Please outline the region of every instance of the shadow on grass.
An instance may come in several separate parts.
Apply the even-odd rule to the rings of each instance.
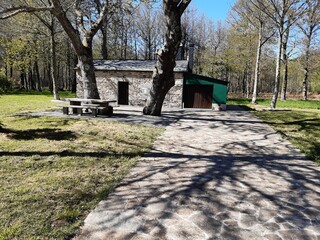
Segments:
[[[307,132],[312,129],[316,133],[320,127],[320,123],[319,119],[315,118],[311,118],[309,119],[299,120],[286,122],[278,123],[274,121],[265,121],[270,125],[276,128],[278,133],[284,136],[290,140],[295,142],[299,145],[303,153],[305,153],[308,159],[319,162],[320,160],[320,143],[316,141],[314,137],[308,137],[303,134],[303,131]],[[287,126],[294,128],[289,131],[285,130]],[[284,128],[279,129],[279,126],[284,126]],[[295,135],[295,133],[300,133],[299,135]]]
[[[304,130],[305,129],[309,126],[316,127],[320,127],[320,120],[317,118],[311,118],[313,119],[308,119],[293,121],[282,123],[285,125],[298,125],[300,126],[300,130]]]
[[[255,109],[251,108],[250,107],[246,105],[236,104],[228,104],[227,107],[227,111],[255,111]]]
[[[310,142],[310,145],[309,150],[306,154],[308,158],[317,162],[320,163],[320,144],[316,142]]]
[[[320,143],[316,141],[315,140],[314,138],[300,137],[294,136],[290,136],[284,132],[279,130],[277,132],[283,135],[291,141],[292,141],[296,143],[301,146],[299,147],[301,150],[305,155],[306,155],[307,159],[320,163]]]
[[[127,152],[129,153],[121,152],[122,153],[116,152],[101,152],[103,151],[95,152],[77,152],[65,150],[65,151],[58,152],[50,151],[45,152],[33,151],[20,151],[14,152],[4,151],[0,152],[0,157],[3,156],[25,156],[25,157],[37,155],[44,157],[55,156],[55,155],[61,157],[91,157],[95,158],[116,157],[130,157],[130,158],[142,155],[144,151]]]
[[[7,136],[12,139],[19,140],[30,140],[39,139],[58,140],[56,141],[63,140],[72,140],[76,139],[76,135],[74,132],[70,131],[63,131],[60,129],[52,129],[48,128],[40,129],[20,130],[15,130],[7,128],[4,128],[4,127],[0,125],[0,133],[4,133],[9,135]]]

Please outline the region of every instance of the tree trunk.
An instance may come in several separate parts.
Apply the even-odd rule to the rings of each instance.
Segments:
[[[242,89],[242,95],[245,96],[246,94],[246,80],[247,72],[246,67],[243,72],[242,83],[242,87],[241,85]]]
[[[281,95],[281,100],[284,101],[286,100],[287,87],[288,83],[288,60],[287,49],[287,45],[289,37],[290,28],[288,27],[286,31],[283,43],[283,53],[284,71],[282,86]]]
[[[37,91],[41,91],[41,84],[40,75],[38,63],[38,60],[36,60],[34,64],[34,69],[35,83],[35,87]]]
[[[101,29],[102,36],[101,49],[101,51],[102,59],[105,60],[109,59],[108,58],[107,40],[107,31],[103,26]]]
[[[8,73],[8,66],[5,62],[5,75],[7,79],[9,78]]]
[[[158,56],[157,63],[153,72],[152,80],[153,80],[151,89],[150,90],[150,95],[144,108],[143,111],[144,114],[149,115],[160,116],[161,114],[162,106],[166,95],[170,89],[175,84],[174,73],[173,71],[176,64],[175,59],[179,46],[180,42],[182,38],[181,23],[181,16],[187,7],[191,0],[187,1],[182,1],[178,3],[172,0],[163,0],[164,16],[166,27],[165,41],[162,49],[158,52]]]
[[[79,56],[78,59],[78,68],[79,66],[83,87],[83,94],[84,98],[93,99],[100,99],[97,87],[95,75],[93,62],[93,58],[91,48],[86,48],[86,51],[84,51],[83,55]]]
[[[259,37],[257,50],[256,59],[255,71],[254,84],[252,98],[252,103],[255,104],[257,99],[258,93],[258,84],[260,76],[260,61],[261,57],[262,43],[262,34],[263,28],[261,23],[260,22]]]
[[[83,94],[85,98],[99,99],[99,95],[97,87],[94,69],[93,61],[92,44],[93,38],[96,33],[101,27],[104,19],[107,13],[107,4],[103,7],[99,18],[95,24],[88,30],[84,31],[80,35],[79,31],[74,28],[72,24],[67,17],[66,13],[62,7],[59,0],[51,0],[54,7],[53,11],[52,11],[69,37],[76,53],[78,58],[78,65],[80,72],[80,79],[83,83]]]
[[[26,79],[26,75],[25,70],[20,70],[20,88],[23,89],[28,90],[27,88]]]
[[[274,87],[273,95],[270,107],[271,109],[275,109],[276,107],[280,83],[280,78],[281,60],[282,46],[283,34],[283,30],[281,29],[279,30],[278,43],[277,58],[276,69],[276,73]]]
[[[28,71],[27,77],[28,81],[28,88],[31,90],[35,90],[34,77],[32,69],[32,64],[30,63],[29,62]]]
[[[166,95],[170,89],[170,88],[174,86],[175,82],[173,70],[175,65],[175,58],[171,59],[169,52],[163,53],[164,50],[162,49],[159,54],[157,64],[154,71],[152,76],[153,82],[152,86],[150,90],[150,95],[147,101],[146,105],[143,110],[143,113],[147,115],[160,116],[161,114],[162,106]]]
[[[285,55],[284,58],[284,72],[282,85],[281,98],[282,101],[286,101],[286,97],[288,81],[288,63],[287,54],[283,54]],[[284,51],[286,51],[285,47],[283,50]]]
[[[76,72],[74,71],[72,71],[71,78],[71,92],[76,93],[76,83],[77,85],[76,78]],[[77,56],[76,54],[72,54],[72,61],[74,69],[77,67]]]
[[[52,15],[50,30],[50,43],[51,61],[51,67],[50,71],[52,83],[52,91],[54,100],[60,100],[59,93],[58,93],[57,74],[57,70],[56,51],[56,44],[55,40],[54,23],[54,19]]]
[[[309,72],[308,68],[305,68],[304,71],[303,86],[303,100],[306,100],[304,101],[308,100],[308,82]]]
[[[303,100],[308,100],[308,89],[309,73],[310,69],[309,71],[310,52],[311,41],[312,33],[311,30],[308,36],[307,36],[306,53],[306,57],[304,70],[303,87],[302,91],[303,93]]]
[[[11,64],[10,67],[10,79],[13,78],[13,68]]]
[[[48,67],[47,72],[48,70],[47,75],[47,76],[49,83],[48,81],[49,85],[49,90],[53,93],[52,75],[51,72],[52,72],[51,68],[52,68],[51,64],[48,64]],[[51,60],[50,61],[51,63]]]

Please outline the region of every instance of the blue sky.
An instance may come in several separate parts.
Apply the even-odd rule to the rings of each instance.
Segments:
[[[220,20],[223,21],[226,19],[228,12],[236,1],[237,0],[192,0],[191,4],[195,6],[197,8],[199,13],[202,14],[202,13],[212,20],[216,21]]]

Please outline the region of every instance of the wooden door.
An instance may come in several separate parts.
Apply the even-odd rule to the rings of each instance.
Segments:
[[[128,105],[129,103],[129,83],[127,82],[118,82],[118,104],[124,105]]]
[[[213,87],[213,85],[185,85],[184,88],[184,107],[187,108],[202,108],[211,109],[212,107]]]

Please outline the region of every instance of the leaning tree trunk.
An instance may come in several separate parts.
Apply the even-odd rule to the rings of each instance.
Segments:
[[[165,97],[169,90],[173,87],[175,83],[174,74],[174,68],[176,64],[175,59],[182,37],[181,22],[181,17],[184,11],[192,0],[174,1],[176,0],[163,0],[164,16],[166,29],[165,38],[165,42],[163,48],[158,52],[158,56],[157,63],[153,72],[152,80],[153,80],[151,89],[150,90],[150,95],[144,108],[142,112],[146,115],[160,116],[161,114],[162,107]]]
[[[283,31],[284,30],[280,29],[278,39],[277,61],[276,68],[276,73],[274,86],[274,90],[272,99],[270,107],[270,108],[275,110],[278,97],[280,82],[280,75],[281,61],[282,45],[283,35]]]
[[[78,30],[74,28],[72,24],[67,17],[66,13],[62,7],[59,0],[51,0],[54,7],[52,11],[69,37],[76,53],[78,58],[78,65],[80,73],[80,81],[82,81],[83,89],[83,94],[84,98],[99,99],[99,94],[97,86],[96,81],[93,62],[92,43],[94,36],[101,26],[108,8],[105,5],[100,16],[90,29],[85,31],[80,34]],[[82,41],[80,40],[82,36]]]
[[[160,116],[161,114],[162,106],[166,95],[170,89],[174,86],[175,82],[173,70],[175,66],[175,58],[172,59],[171,55],[175,56],[175,54],[170,54],[168,49],[163,49],[159,51],[157,64],[154,71],[152,76],[153,80],[152,86],[150,90],[150,95],[147,101],[146,105],[143,110],[143,114],[149,115]]]

